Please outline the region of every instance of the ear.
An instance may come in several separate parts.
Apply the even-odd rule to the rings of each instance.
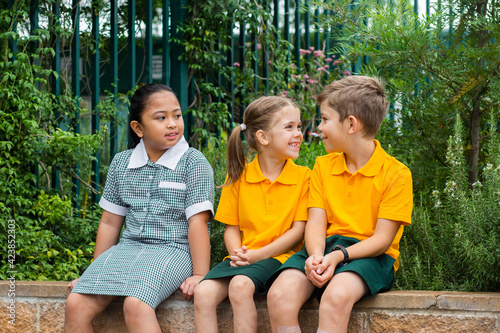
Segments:
[[[141,124],[138,121],[134,120],[130,122],[130,126],[132,129],[136,134],[139,138],[141,138],[143,137],[143,133]]]
[[[269,143],[268,139],[265,132],[262,130],[258,130],[255,135],[259,143],[264,146],[268,145]]]
[[[361,126],[361,124],[355,116],[351,115],[347,118],[348,127],[349,125],[348,132],[349,134],[353,134],[360,130]]]

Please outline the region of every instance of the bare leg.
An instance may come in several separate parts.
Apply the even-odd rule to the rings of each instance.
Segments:
[[[283,270],[271,287],[267,297],[272,329],[272,333],[283,332],[300,332],[298,317],[299,312],[302,306],[310,296],[314,290],[314,285],[309,281],[304,273],[297,269],[291,269]]]
[[[369,291],[368,287],[362,278],[358,274],[351,272],[343,272],[334,276],[326,288],[320,303],[319,314],[319,330],[327,332],[347,332],[348,324],[353,305]]]
[[[229,279],[223,278],[225,279],[204,280],[196,287],[194,296],[195,316],[195,332],[212,333],[218,332],[218,325],[216,309],[218,305],[228,296]]]
[[[234,333],[252,332],[256,333],[258,328],[258,324],[257,311],[254,300],[255,285],[249,277],[241,275],[236,275],[231,280],[229,287],[229,297],[232,307],[233,313]]]
[[[145,332],[158,333],[162,333],[157,319],[155,310],[151,306],[135,297],[126,297],[123,306],[125,322],[127,327],[127,331],[133,333],[137,332],[140,333]]]
[[[71,293],[68,297],[66,302],[65,319],[65,332],[78,333],[94,332],[93,322],[94,318],[106,308],[117,296],[83,294],[75,293]]]

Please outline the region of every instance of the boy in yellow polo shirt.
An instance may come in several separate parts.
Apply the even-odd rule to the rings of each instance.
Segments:
[[[382,150],[379,142],[374,139],[387,112],[388,104],[382,85],[377,79],[364,76],[351,76],[332,83],[324,88],[318,98],[322,120],[318,127],[326,150],[329,154],[317,158],[311,178],[308,204],[309,214],[305,232],[305,248],[290,258],[282,267],[268,294],[268,304],[273,332],[286,333],[300,332],[298,321],[298,313],[305,301],[315,292],[320,299],[318,332],[346,332],[353,305],[359,300],[390,289],[398,266],[399,245],[404,225],[411,224],[412,202],[412,181],[410,169]]]

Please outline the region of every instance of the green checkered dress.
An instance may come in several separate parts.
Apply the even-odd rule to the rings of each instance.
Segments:
[[[212,168],[202,153],[193,148],[189,148],[186,140],[182,139],[175,146],[171,148],[155,163],[149,162],[143,141],[134,149],[117,154],[110,165],[105,188],[100,203],[102,208],[114,214],[126,216],[124,232],[119,243],[100,255],[87,269],[74,287],[73,292],[84,294],[90,294],[124,296],[133,296],[155,308],[178,288],[185,279],[192,275],[192,264],[187,236],[188,232],[188,218],[207,209],[213,213],[214,187]]]

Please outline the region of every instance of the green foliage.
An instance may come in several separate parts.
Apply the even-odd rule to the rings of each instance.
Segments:
[[[467,165],[463,155],[464,144],[462,139],[464,130],[458,117],[453,133],[448,142],[447,161],[452,167],[445,186],[442,190],[435,190],[431,198],[421,198],[415,210],[412,225],[405,229],[402,242],[401,268],[397,275],[396,284],[397,288],[412,289],[480,291],[498,291],[500,287],[500,254],[498,247],[500,240],[500,156],[498,152],[500,137],[491,125],[488,148],[489,152],[483,172],[483,179],[469,186],[467,179]]]
[[[415,14],[407,2],[383,2],[368,0],[357,1],[355,5],[345,0],[336,0],[326,4],[322,1],[314,1],[318,5],[334,10],[337,14],[322,18],[326,29],[330,29],[339,42],[334,50],[343,53],[353,64],[366,55],[370,63],[359,69],[360,73],[365,73],[382,77],[386,83],[386,89],[394,105],[392,112],[394,123],[398,128],[389,139],[393,147],[400,146],[411,162],[410,166],[417,181],[414,188],[428,192],[437,181],[442,185],[446,177],[445,169],[449,167],[446,162],[446,141],[452,132],[457,113],[462,118],[467,134],[464,155],[468,164],[468,180],[471,185],[479,178],[485,152],[484,142],[487,119],[484,115],[494,111],[495,123],[498,124],[500,105],[499,75],[500,25],[495,10],[482,10],[496,4],[490,1],[483,2],[475,0],[445,2],[438,8],[430,8],[431,15]]]
[[[16,279],[44,280],[48,279],[65,280],[78,276],[92,258],[93,246],[97,224],[96,209],[83,206],[80,210],[73,207],[81,200],[73,195],[72,177],[77,177],[75,169],[79,162],[81,166],[80,175],[84,178],[90,177],[89,167],[102,141],[102,132],[92,135],[77,134],[68,124],[74,124],[78,113],[78,101],[67,88],[62,95],[56,96],[52,91],[52,84],[59,74],[47,68],[55,52],[50,46],[51,34],[61,28],[52,25],[49,29],[38,29],[30,37],[23,37],[7,23],[15,19],[18,25],[18,31],[29,23],[26,4],[20,1],[14,10],[0,12],[0,25],[5,28],[0,35],[2,49],[0,63],[0,182],[0,225],[5,231],[12,220],[15,225],[15,260],[8,261],[8,247],[0,249],[2,259],[0,263],[1,271],[0,278],[4,279],[7,271],[17,270]],[[13,53],[8,46],[9,41],[17,43],[17,52]],[[7,245],[7,235],[3,231],[0,235],[0,241]],[[61,185],[55,189],[53,179],[57,179]]]

